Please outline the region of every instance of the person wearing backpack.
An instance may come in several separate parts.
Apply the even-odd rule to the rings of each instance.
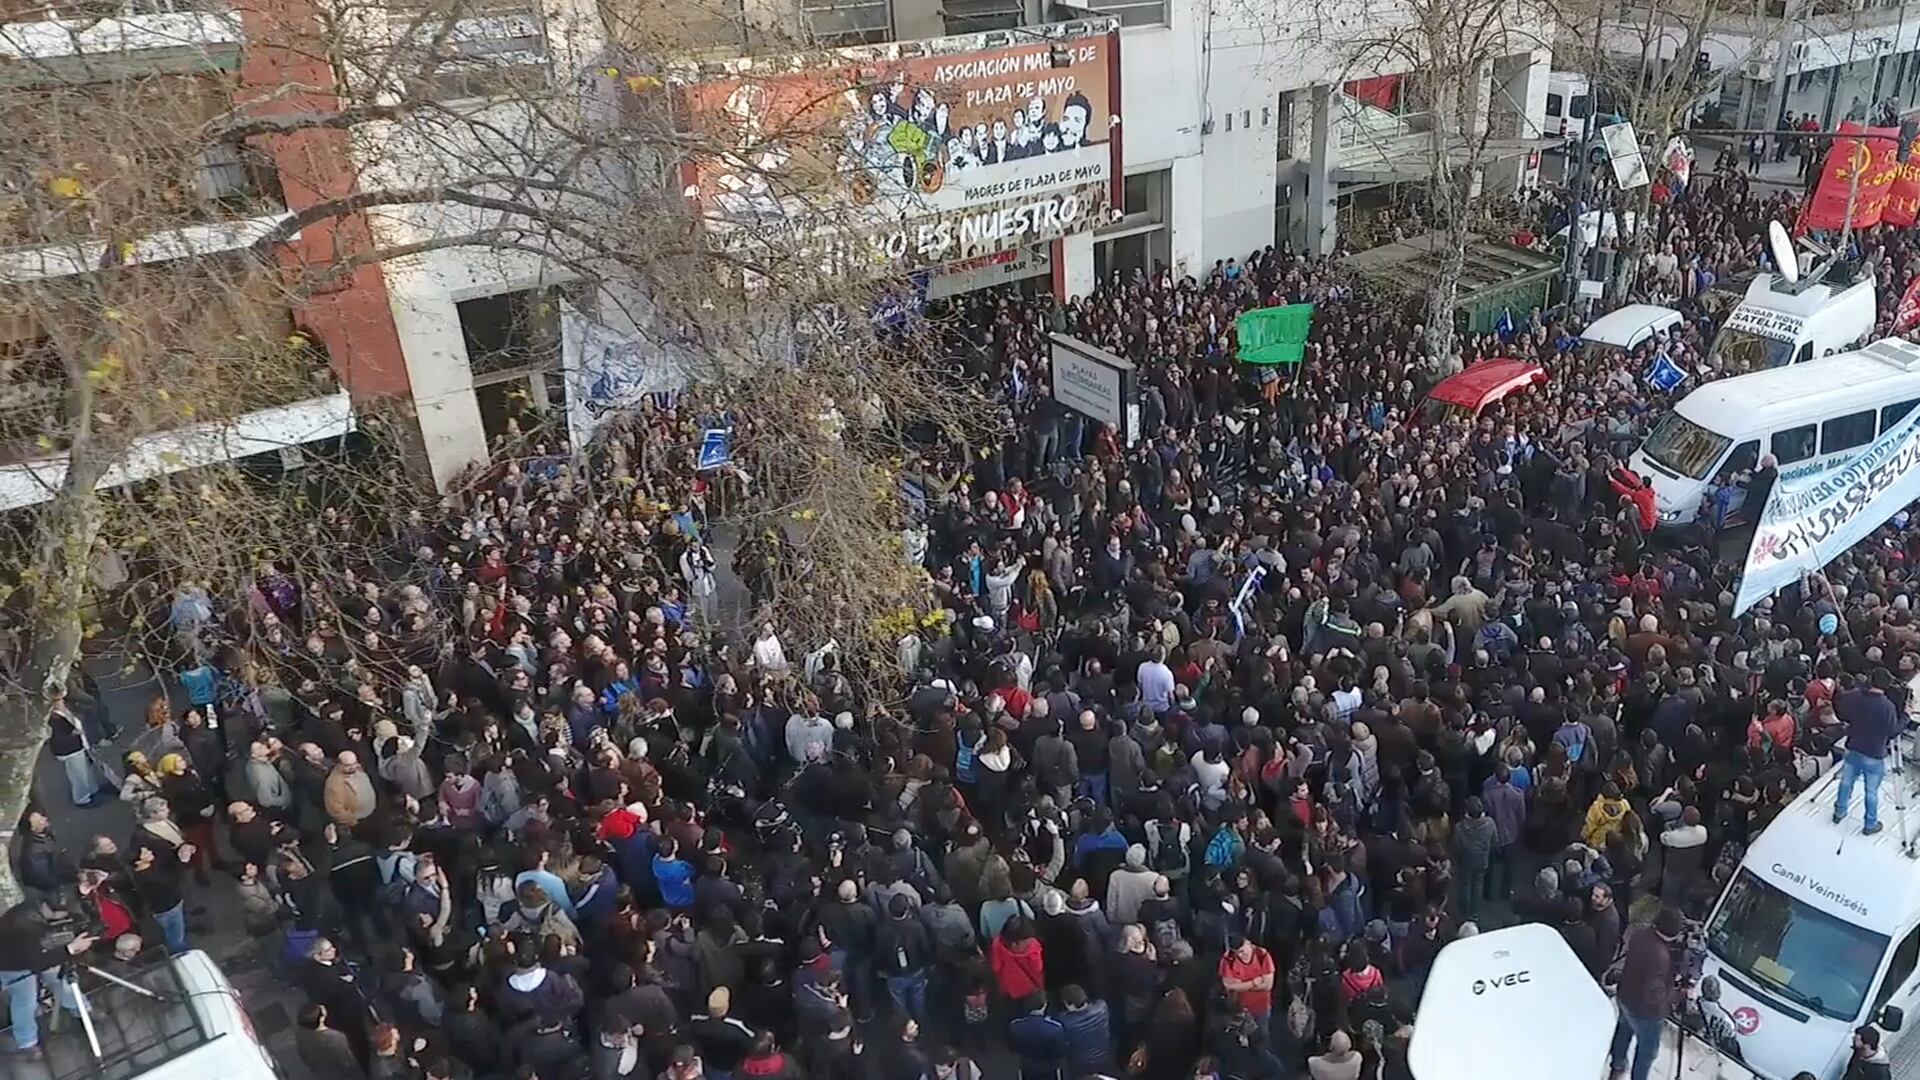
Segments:
[[[1033,744],[1031,767],[1044,792],[1052,794],[1057,806],[1065,807],[1072,803],[1079,778],[1079,763],[1074,744],[1063,736],[1059,720],[1041,717],[1038,721],[1043,731]],[[1036,707],[1043,706],[1045,702],[1036,702]]]
[[[376,894],[383,912],[394,912],[400,909],[416,877],[417,857],[410,849],[413,838],[411,831],[397,828],[388,834],[388,849],[375,858],[378,877]]]
[[[1188,822],[1174,819],[1170,814],[1148,821],[1145,827],[1151,868],[1175,884],[1188,878],[1191,868],[1192,827]]]
[[[1589,726],[1574,715],[1569,715],[1554,733],[1553,741],[1565,749],[1569,761],[1577,771],[1594,772],[1598,756],[1590,754],[1592,738]]]

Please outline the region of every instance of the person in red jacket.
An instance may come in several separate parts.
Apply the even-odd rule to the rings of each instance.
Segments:
[[[1019,1002],[1034,994],[1044,994],[1046,990],[1043,947],[1026,919],[1017,916],[1010,920],[993,943],[990,955],[990,965],[999,989],[1008,1000]]]
[[[1624,466],[1613,471],[1609,477],[1611,488],[1636,508],[1643,531],[1652,531],[1657,521],[1652,484],[1631,469]]]

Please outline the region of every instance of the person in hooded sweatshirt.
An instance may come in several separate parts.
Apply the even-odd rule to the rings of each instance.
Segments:
[[[1581,833],[1583,842],[1594,849],[1604,851],[1608,840],[1620,829],[1625,816],[1629,811],[1629,805],[1614,782],[1609,781],[1603,784],[1600,792],[1588,807]]]
[[[1881,1043],[1881,1033],[1869,1023],[1858,1028],[1854,1032],[1852,1043],[1853,1053],[1842,1080],[1891,1080],[1892,1072],[1889,1058]]]
[[[512,956],[513,970],[504,981],[497,995],[498,1011],[509,1023],[516,1023],[534,1017],[572,1016],[585,1005],[585,996],[577,981],[570,975],[550,970],[542,961],[537,940],[527,934],[516,934],[509,939]]]
[[[672,836],[660,839],[658,852],[651,861],[652,875],[660,893],[662,902],[675,911],[685,911],[694,905],[694,869],[691,863],[679,857],[679,844]]]
[[[802,1080],[805,1075],[797,1063],[780,1049],[771,1033],[762,1032],[756,1038],[753,1048],[741,1061],[736,1074],[738,1080]]]
[[[1009,920],[999,936],[994,938],[989,957],[991,969],[999,989],[1007,1000],[1020,1001],[1034,994],[1046,994],[1044,947],[1026,918],[1016,916]]]
[[[1147,852],[1144,845],[1134,844],[1127,848],[1123,866],[1111,874],[1108,880],[1105,908],[1107,916],[1113,924],[1123,926],[1137,922],[1141,903],[1152,897],[1154,883],[1159,874],[1147,866]]]

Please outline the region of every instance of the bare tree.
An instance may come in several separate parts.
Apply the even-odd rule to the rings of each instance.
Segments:
[[[0,433],[12,460],[44,458],[34,505],[10,511],[0,695],[0,828],[11,829],[29,799],[52,704],[85,659],[169,663],[184,644],[165,614],[176,586],[195,582],[215,596],[245,597],[267,571],[315,582],[390,554],[403,513],[433,506],[434,492],[399,463],[408,404],[358,400],[354,414],[372,446],[360,455],[316,455],[298,480],[268,481],[228,459],[249,448],[236,419],[290,402],[337,395],[325,353],[289,315],[369,265],[405,273],[439,252],[519,268],[531,263],[601,317],[684,359],[687,379],[737,419],[752,480],[724,518],[745,530],[781,529],[803,554],[809,574],[783,583],[768,613],[816,644],[829,637],[879,671],[903,618],[930,610],[919,573],[901,557],[900,470],[912,467],[904,427],[922,420],[959,438],[985,430],[985,398],[949,374],[925,342],[884,342],[863,317],[810,344],[795,331],[827,311],[868,312],[885,272],[851,273],[826,257],[857,242],[825,226],[773,232],[751,245],[714,243],[673,180],[676,162],[738,151],[678,121],[664,73],[690,49],[779,42],[777,31],[655,3],[532,6],[451,0],[404,6],[325,0],[312,18],[245,11],[246,51],[278,56],[282,81],[262,87],[217,74],[172,75],[100,56],[14,64],[0,92],[0,234],[37,255],[3,260]],[[210,218],[206,168],[260,172],[269,158],[280,163],[279,186],[306,196],[244,247],[211,254],[182,239]],[[769,170],[766,179],[831,214],[837,177]],[[773,139],[830,145],[834,133],[804,114]],[[245,647],[254,630],[242,609],[222,629]],[[0,864],[0,905],[18,896],[9,865]],[[245,184],[215,200],[268,198]],[[78,42],[92,23],[63,23]]]
[[[1384,8],[1369,3],[1356,14],[1351,8],[1331,9],[1318,18],[1319,36],[1357,71],[1407,72],[1409,91],[1426,110],[1424,149],[1429,180],[1422,190],[1432,218],[1445,237],[1439,268],[1425,289],[1427,362],[1440,370],[1455,368],[1454,315],[1467,248],[1478,224],[1492,141],[1500,132],[1489,120],[1492,112],[1515,107],[1505,83],[1496,73],[1496,61],[1543,43],[1551,36],[1551,22],[1540,19],[1542,10],[1504,0],[1404,0]]]
[[[1615,95],[1622,111],[1631,122],[1650,171],[1657,173],[1671,138],[1686,129],[1690,115],[1705,100],[1716,97],[1729,75],[1738,75],[1773,42],[1783,42],[1792,21],[1790,4],[1780,16],[1769,15],[1766,5],[1745,0],[1691,0],[1627,9],[1596,0],[1562,0],[1558,18],[1563,31],[1555,62],[1590,73],[1594,101],[1603,87]],[[1651,183],[1623,191],[1611,187],[1611,175],[1601,169],[1601,190],[1610,192],[1614,207],[1639,225],[1621,230],[1623,245],[1606,286],[1609,299],[1622,300],[1633,290],[1639,268],[1653,239]],[[1716,44],[1713,69],[1702,68],[1698,62],[1711,37]],[[1591,168],[1584,148],[1571,167]],[[1729,53],[1728,42],[1746,42]]]

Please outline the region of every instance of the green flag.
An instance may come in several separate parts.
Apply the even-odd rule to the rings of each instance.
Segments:
[[[1276,364],[1300,364],[1304,358],[1304,346],[1311,328],[1314,304],[1307,303],[1266,308],[1243,313],[1236,318],[1239,361],[1267,365]]]

